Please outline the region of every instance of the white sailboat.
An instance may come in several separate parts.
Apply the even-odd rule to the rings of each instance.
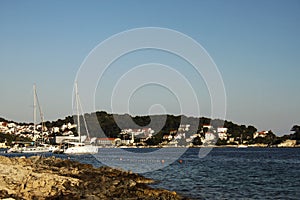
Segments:
[[[23,143],[18,143],[13,147],[11,148],[6,152],[11,153],[40,153],[49,152],[50,145],[45,144],[44,145],[43,140],[41,144],[36,144],[29,146],[21,146],[19,145]],[[42,111],[39,103],[37,94],[36,90],[36,86],[34,83],[33,88],[33,95],[34,99],[33,104],[33,134],[35,134],[37,133],[36,126],[36,116],[37,106],[38,106],[42,124],[42,133],[43,135],[44,127],[44,123],[43,125],[44,120]]]
[[[79,96],[77,83],[75,83],[75,95],[77,115],[77,122],[78,142],[68,142],[68,148],[64,150],[64,153],[69,154],[93,154],[98,153],[98,147],[94,146],[90,144],[87,144],[82,141],[81,132],[80,117],[79,106],[82,112],[82,109]],[[86,130],[89,139],[89,133],[87,128],[87,124],[83,114],[82,113],[83,120]]]

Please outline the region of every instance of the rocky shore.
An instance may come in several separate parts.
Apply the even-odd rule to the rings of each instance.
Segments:
[[[173,192],[162,189],[154,189],[147,185],[154,181],[137,174],[107,167],[94,168],[91,164],[82,164],[76,161],[64,160],[52,157],[45,158],[40,156],[11,158],[0,156],[0,199],[71,199],[110,200],[126,199],[135,200],[149,199],[173,200],[186,199]]]

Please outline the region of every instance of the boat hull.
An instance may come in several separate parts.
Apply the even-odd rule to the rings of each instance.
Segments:
[[[8,150],[7,149],[7,153],[44,153],[49,152],[49,148],[47,147],[14,147],[12,148]]]
[[[94,154],[98,153],[98,147],[89,145],[85,146],[80,146],[70,147],[64,150],[64,153],[67,154]]]

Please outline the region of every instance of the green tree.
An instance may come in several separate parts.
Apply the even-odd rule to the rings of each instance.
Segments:
[[[297,144],[299,144],[300,142],[300,126],[298,125],[294,125],[291,130],[292,131],[294,131],[294,134],[291,135],[291,139],[297,140]]]
[[[157,145],[161,143],[162,141],[162,140],[164,133],[165,132],[161,131],[160,132],[156,134],[152,137],[147,140],[146,139],[146,144],[149,145]]]
[[[275,135],[270,129],[265,137],[258,137],[254,139],[254,143],[266,144],[271,145],[275,144],[277,141],[278,143],[276,135]]]
[[[202,145],[202,142],[200,137],[198,136],[194,138],[192,143],[194,144],[192,145]]]

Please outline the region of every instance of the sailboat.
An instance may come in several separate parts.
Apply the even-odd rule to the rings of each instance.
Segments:
[[[80,117],[79,106],[81,110],[82,113],[82,107],[80,101],[78,90],[77,81],[75,84],[75,96],[77,115],[77,126],[78,138],[78,142],[68,142],[67,145],[67,149],[64,150],[64,153],[69,154],[93,154],[98,153],[98,147],[94,146],[93,145],[84,143],[82,140],[81,132]],[[89,133],[87,128],[87,124],[83,113],[82,115],[83,121],[86,129],[87,135],[88,139],[89,137]]]
[[[24,143],[21,142],[16,144],[14,147],[11,148],[6,152],[11,153],[40,153],[49,152],[49,150],[50,146],[46,144],[43,143],[43,139],[42,137],[42,142],[38,144],[36,143],[35,143],[32,145],[28,146],[24,146]],[[42,126],[41,131],[43,135],[44,127],[44,120],[42,111],[39,103],[37,94],[36,90],[36,86],[34,83],[33,88],[33,95],[34,99],[33,106],[33,134],[39,133],[38,132],[36,129],[36,116],[37,106],[39,109],[39,111],[42,123]]]

